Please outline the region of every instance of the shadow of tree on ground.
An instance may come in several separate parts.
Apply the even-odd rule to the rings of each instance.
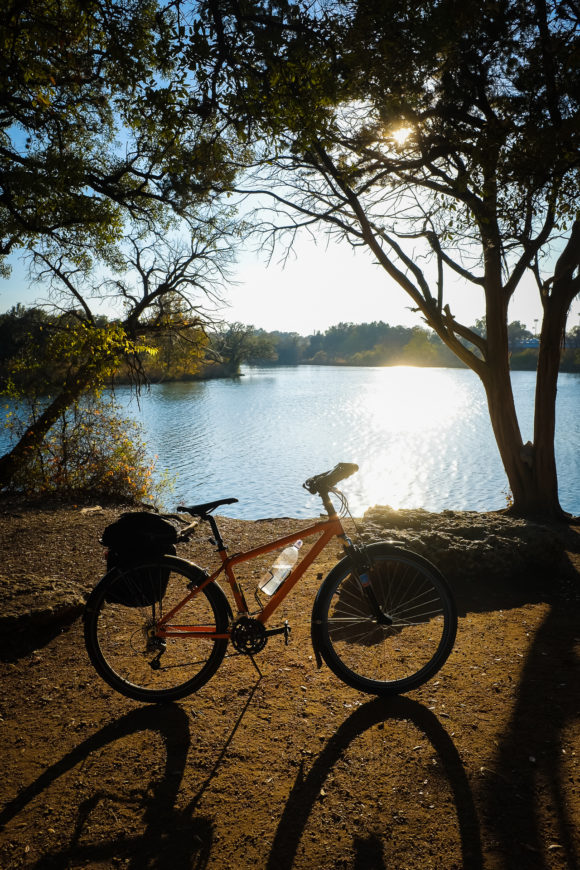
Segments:
[[[366,703],[345,720],[320,753],[306,777],[301,767],[279,822],[267,865],[267,870],[291,870],[308,819],[334,766],[355,739],[374,726],[389,719],[409,721],[425,734],[439,758],[452,792],[457,815],[461,845],[462,863],[464,870],[480,870],[483,866],[479,823],[474,801],[463,764],[451,738],[434,713],[418,702],[405,697],[399,697],[391,700],[373,700]],[[380,840],[372,834],[365,838],[358,838],[354,840],[356,870],[387,870]]]
[[[495,855],[495,866],[507,870],[546,870],[555,866],[576,870],[580,867],[580,829],[569,799],[575,794],[576,810],[580,804],[580,768],[575,766],[571,751],[563,746],[564,737],[568,746],[579,746],[580,726],[580,590],[577,585],[577,575],[570,564],[568,572],[563,572],[562,584],[554,590],[550,609],[536,634],[526,659],[511,720],[487,772],[482,792],[486,827],[492,835]],[[580,535],[575,531],[569,537],[569,553],[580,554]]]

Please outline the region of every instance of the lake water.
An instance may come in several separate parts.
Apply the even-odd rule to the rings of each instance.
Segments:
[[[318,514],[320,501],[302,489],[303,480],[342,461],[357,462],[361,471],[343,484],[355,516],[376,503],[401,508],[489,510],[506,506],[507,483],[491,430],[484,392],[477,377],[470,370],[397,367],[373,368],[300,366],[246,369],[242,378],[195,383],[155,385],[141,396],[139,407],[126,388],[117,392],[129,412],[143,423],[151,453],[158,456],[158,470],[168,469],[176,478],[174,493],[167,495],[168,506],[185,499],[191,503],[236,496],[240,503],[221,509],[222,514],[250,519],[281,516],[308,517]],[[559,380],[556,445],[561,502],[566,510],[580,514],[580,374],[561,374]],[[524,442],[532,439],[535,374],[530,372],[513,372],[512,379]]]
[[[368,506],[379,504],[400,508],[491,510],[506,506],[507,482],[490,426],[484,392],[479,380],[470,370],[399,367],[372,368],[299,366],[293,367],[246,368],[242,378],[193,383],[159,384],[143,392],[138,403],[128,388],[119,388],[116,394],[128,413],[142,423],[151,455],[156,455],[159,474],[167,469],[175,482],[173,491],[167,492],[165,507],[173,507],[181,501],[202,502],[224,497],[237,497],[240,503],[220,509],[223,514],[248,519],[279,516],[310,517],[318,514],[321,502],[301,488],[304,479],[334,466],[338,461],[357,462],[361,471],[343,483],[353,513],[360,516]],[[558,389],[556,449],[562,507],[580,515],[580,374],[560,374]],[[524,442],[532,439],[535,373],[515,372],[511,375]],[[0,429],[0,454],[8,448],[6,432]]]

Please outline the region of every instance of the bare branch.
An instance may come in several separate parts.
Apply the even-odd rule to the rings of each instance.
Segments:
[[[34,251],[34,258],[37,263],[43,263],[49,272],[62,283],[84,311],[87,321],[92,324],[94,323],[94,316],[86,300],[74,284],[70,275],[80,272],[79,268],[70,272],[65,271],[62,257],[55,262],[49,259],[49,257],[39,251]]]

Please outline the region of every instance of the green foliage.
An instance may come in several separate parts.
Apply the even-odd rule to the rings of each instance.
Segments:
[[[67,383],[74,382],[76,373],[82,370],[90,385],[97,388],[105,383],[133,382],[136,370],[146,381],[177,380],[196,376],[204,359],[208,340],[203,329],[182,314],[165,325],[165,330],[148,334],[138,342],[129,338],[123,325],[103,317],[93,324],[82,321],[75,315],[50,315],[39,309],[18,306],[0,316],[0,391],[15,397],[30,395],[53,395]]]
[[[560,363],[560,371],[580,373],[580,347],[565,347],[562,352]]]
[[[158,493],[153,477],[155,463],[148,457],[140,426],[133,421],[124,417],[115,401],[92,392],[73,404],[60,416],[41,444],[30,449],[11,482],[11,488],[28,496],[55,495],[80,498],[86,496],[122,502],[132,502],[155,499]],[[43,403],[36,399],[28,399],[16,404],[8,417],[7,426],[14,440],[18,439],[43,409]]]
[[[223,375],[228,376],[235,376],[239,374],[240,365],[245,362],[252,362],[276,359],[276,355],[274,343],[268,335],[261,330],[257,330],[252,326],[236,322],[224,326],[210,333],[210,348],[215,360]]]
[[[381,321],[361,324],[341,323],[330,327],[324,332],[304,337],[294,333],[272,332],[268,333],[238,324],[233,325],[234,331],[248,343],[242,360],[253,364],[263,364],[294,365],[299,364],[375,366],[404,364],[410,365],[455,366],[459,364],[456,358],[432,332],[424,329],[392,326]],[[228,333],[225,329],[220,335],[222,339]]]
[[[440,352],[442,348],[437,346],[429,340],[429,333],[425,330],[417,327],[413,331],[413,335],[409,342],[404,347],[399,359],[400,364],[405,364],[423,366],[436,366],[440,365],[441,356]]]
[[[533,340],[533,334],[519,321],[514,321],[508,324],[508,346],[512,349],[518,348]]]
[[[0,361],[3,378],[3,392],[12,403],[6,425],[13,443],[27,444],[8,487],[31,496],[51,494],[74,496],[88,495],[122,501],[137,501],[154,496],[153,463],[148,460],[138,424],[122,416],[114,400],[102,398],[102,385],[118,368],[122,359],[132,359],[145,349],[129,339],[121,325],[113,323],[88,324],[71,315],[56,317],[38,316],[38,312],[18,308],[9,313],[0,326],[12,322],[24,328],[14,330],[12,343],[7,351],[15,355]],[[43,438],[28,439],[28,435],[53,405],[55,409]],[[57,404],[64,394],[67,400]]]
[[[28,309],[19,304],[7,312],[0,314],[0,379],[4,373],[7,362],[18,356],[27,345],[31,343],[37,345],[41,344],[46,333],[45,328],[50,321],[49,316],[41,309],[32,307]]]
[[[162,381],[185,380],[196,378],[206,358],[206,351],[209,340],[204,330],[200,328],[186,329],[185,324],[180,328],[176,327],[172,330],[164,334],[148,337],[145,341],[146,353],[139,354],[143,375],[147,381],[153,383]],[[118,381],[123,378],[123,367],[114,380]],[[128,371],[125,376],[130,377]]]
[[[104,317],[95,323],[80,320],[74,313],[52,317],[36,309],[27,310],[20,306],[0,317],[0,337],[5,331],[11,338],[0,350],[0,389],[11,394],[13,398],[51,395],[65,384],[72,390],[79,377],[83,379],[82,391],[88,387],[99,388],[107,378],[111,378],[124,360],[133,360],[144,353],[155,354],[156,350],[129,339],[123,326],[118,323],[110,323]]]
[[[241,363],[287,365],[305,364],[375,366],[406,364],[455,367],[461,363],[434,332],[418,327],[391,326],[381,321],[361,324],[341,323],[309,336],[277,331],[267,332],[238,322],[207,333],[200,326],[188,325],[187,318],[173,318],[171,331],[149,335],[139,343],[129,341],[119,326],[101,318],[98,327],[88,330],[74,318],[50,316],[40,309],[17,307],[0,316],[0,392],[14,396],[30,395],[30,391],[49,394],[61,385],[87,355],[87,345],[95,357],[99,347],[106,359],[99,375],[100,382],[130,383],[136,366],[148,382],[227,377],[237,374]],[[536,370],[539,349],[525,346],[533,334],[521,323],[514,320],[507,327],[511,347],[510,368]],[[560,367],[561,371],[578,371],[580,364],[580,328],[574,327],[567,336]],[[471,330],[485,334],[485,323],[479,320]]]
[[[510,356],[510,368],[513,370],[536,371],[538,362],[538,350],[533,348],[527,348],[523,350],[512,352]],[[561,363],[561,367],[563,370],[562,361]]]
[[[164,362],[182,377],[196,369],[204,342],[202,330],[210,317],[195,298],[198,291],[215,300],[236,243],[242,236],[244,223],[233,224],[233,208],[224,208],[220,194],[229,189],[245,149],[227,127],[217,125],[209,90],[199,87],[184,61],[185,16],[195,16],[195,3],[185,8],[152,0],[6,0],[0,23],[0,275],[7,276],[9,254],[18,249],[27,252],[33,276],[42,282],[57,314],[43,322],[39,311],[8,344],[1,374],[5,386],[23,396],[46,394],[51,400],[7,455],[0,457],[0,487],[10,481],[30,444],[39,450],[51,426],[88,391],[95,390],[122,368],[125,375],[143,375],[144,362],[160,351],[172,358]],[[106,300],[122,315],[117,323],[102,321],[91,308],[93,299]],[[175,346],[187,332],[191,340],[191,352],[179,354]],[[195,65],[195,49],[188,45],[189,66]]]
[[[207,201],[212,184],[232,178],[226,157],[235,145],[226,134],[222,139],[210,117],[210,107],[201,91],[187,86],[181,49],[182,36],[174,8],[152,0],[62,0],[8,0],[3,6],[0,28],[0,136],[3,142],[0,151],[0,257],[17,247],[33,247],[42,240],[54,250],[66,250],[77,264],[110,255],[110,249],[125,236],[127,220],[148,228],[188,215],[189,209]]]
[[[296,333],[290,333],[277,332],[269,334],[274,346],[274,351],[279,365],[297,365],[303,358],[309,344],[309,340]]]

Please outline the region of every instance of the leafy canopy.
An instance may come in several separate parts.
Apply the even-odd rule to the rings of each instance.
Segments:
[[[10,0],[4,5],[0,34],[0,254],[4,256],[17,247],[32,247],[41,240],[60,252],[67,250],[79,258],[105,254],[111,245],[121,240],[128,220],[148,230],[162,230],[173,215],[183,219],[212,198],[212,185],[228,180],[224,156],[235,143],[215,127],[206,98],[192,85],[191,75],[180,62],[183,33],[178,8],[149,0]]]
[[[277,213],[265,227],[272,235],[286,228],[291,242],[297,227],[320,221],[358,246],[365,243],[443,337],[446,329],[443,319],[445,281],[456,275],[476,288],[501,283],[504,310],[527,268],[533,271],[541,288],[544,280],[541,257],[549,242],[566,232],[578,212],[580,152],[580,20],[576,3],[551,0],[440,0],[434,3],[405,0],[357,0],[311,4],[249,0],[245,4],[208,0],[202,5],[205,34],[215,69],[228,67],[229,75],[221,77],[224,116],[235,118],[260,145],[252,189],[273,192]],[[430,271],[417,264],[425,253],[433,258]]]

